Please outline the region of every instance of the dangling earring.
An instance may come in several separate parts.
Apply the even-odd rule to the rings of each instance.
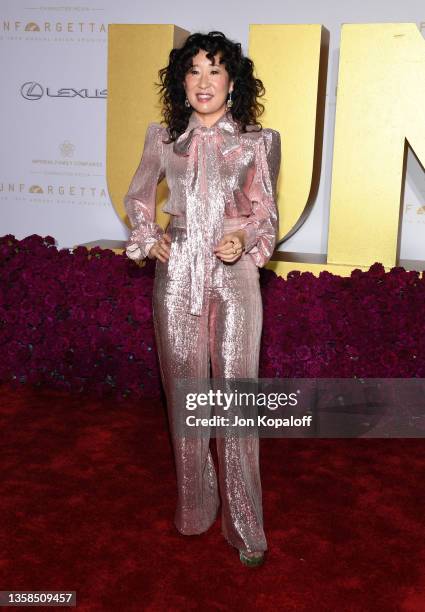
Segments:
[[[187,97],[186,97],[185,101],[185,105],[186,107],[190,107],[191,106],[189,101]]]
[[[230,91],[229,94],[229,99],[227,101],[227,108],[228,108],[232,107],[233,103],[232,98],[232,91]]]

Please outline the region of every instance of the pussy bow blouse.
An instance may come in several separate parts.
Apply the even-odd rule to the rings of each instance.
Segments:
[[[124,203],[132,228],[126,247],[126,255],[132,260],[142,260],[147,256],[151,247],[165,232],[155,221],[156,196],[157,184],[165,177],[169,190],[169,196],[161,211],[180,217],[179,226],[183,220],[186,227],[188,245],[191,256],[191,313],[200,315],[203,292],[208,273],[220,276],[223,266],[217,264],[218,257],[212,251],[223,236],[223,218],[231,218],[241,220],[237,227],[246,231],[245,252],[251,256],[258,267],[262,267],[270,260],[276,244],[278,228],[278,212],[276,202],[276,188],[281,159],[281,141],[279,132],[268,127],[256,132],[254,126],[248,126],[246,133],[241,132],[229,110],[210,127],[204,126],[193,111],[185,131],[173,142],[167,145],[163,141],[168,140],[167,129],[158,123],[150,123],[147,129],[142,157],[124,199]],[[173,261],[172,246],[168,263],[170,271],[178,262]]]

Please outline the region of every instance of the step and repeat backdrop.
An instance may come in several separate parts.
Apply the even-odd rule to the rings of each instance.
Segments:
[[[208,7],[194,0],[179,4],[168,0],[156,4],[125,0],[76,3],[37,2],[33,0],[0,0],[1,155],[0,164],[0,235],[13,234],[19,239],[34,234],[54,236],[60,249],[100,240],[125,241],[129,230],[115,210],[108,192],[106,174],[107,53],[109,24],[174,24],[190,32],[220,30],[232,39],[240,41],[248,54],[249,24],[322,24],[330,33],[322,157],[319,188],[310,214],[298,231],[279,247],[283,251],[320,254],[326,253],[332,172],[333,144],[341,26],[345,23],[367,23],[404,22],[415,23],[421,35],[425,34],[425,8],[420,1],[354,3],[345,1],[325,0],[319,3],[303,0],[297,4],[245,1],[241,12],[238,2],[233,6],[221,0]],[[407,155],[406,179],[402,191],[402,224],[400,258],[425,261],[425,182],[424,169],[413,151],[409,149]],[[418,121],[423,121],[423,109],[418,109]]]

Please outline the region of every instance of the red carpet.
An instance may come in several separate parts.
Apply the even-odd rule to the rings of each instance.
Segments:
[[[35,391],[27,387],[16,392],[2,385],[1,408],[2,456],[0,590],[76,590],[78,611],[188,610],[381,611],[425,611],[425,486],[425,445],[423,440],[296,440],[262,439],[261,456],[265,528],[269,544],[268,558],[263,568],[245,568],[220,533],[220,517],[205,535],[185,537],[178,533],[172,523],[176,500],[174,469],[164,409],[161,404],[114,403],[105,401],[84,400],[54,391]]]

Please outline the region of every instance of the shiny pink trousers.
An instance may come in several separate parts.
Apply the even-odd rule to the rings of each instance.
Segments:
[[[250,256],[244,252],[236,263],[224,265],[223,280],[218,287],[212,282],[206,284],[201,317],[189,312],[190,281],[188,276],[190,268],[186,242],[186,230],[175,225],[179,222],[174,219],[167,231],[171,235],[173,256],[180,265],[174,267],[171,275],[168,270],[168,264],[157,260],[153,294],[153,311],[155,334],[162,380],[167,400],[168,414],[176,468],[178,499],[174,520],[177,529],[184,535],[199,534],[206,531],[215,520],[221,502],[222,532],[227,541],[239,550],[250,552],[268,550],[263,527],[262,495],[259,462],[259,437],[252,435],[215,437],[219,462],[219,483],[209,446],[210,440],[203,426],[202,435],[186,437],[176,430],[176,415],[186,409],[175,395],[174,381],[179,378],[257,378],[263,313],[258,268]],[[225,219],[225,232],[238,228],[238,221]]]

